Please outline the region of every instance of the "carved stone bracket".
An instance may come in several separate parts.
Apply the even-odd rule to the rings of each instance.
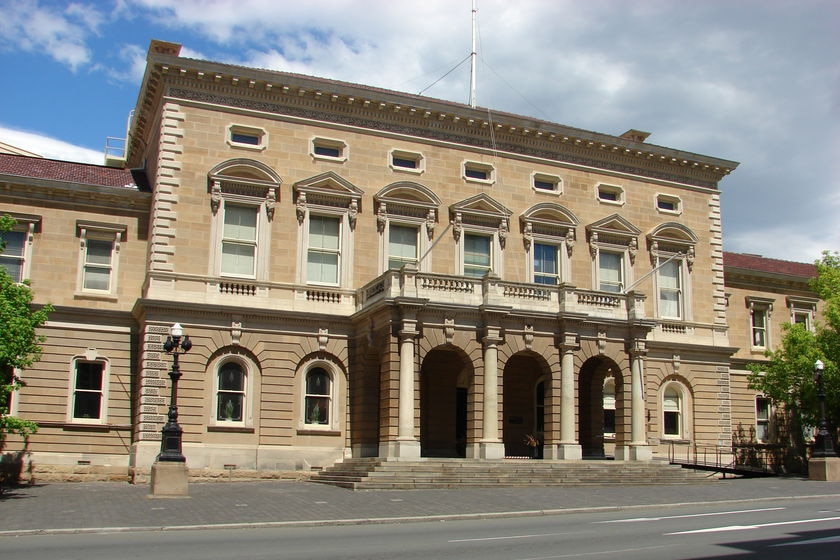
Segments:
[[[569,258],[571,258],[573,251],[574,246],[576,242],[576,234],[574,229],[569,229],[566,236],[566,244],[567,254]]]
[[[233,345],[239,345],[240,343],[242,332],[242,326],[241,321],[237,320],[233,320],[231,324],[231,341]]]
[[[454,318],[444,318],[444,335],[446,342],[446,344],[451,345],[453,344],[455,332],[455,322]]]
[[[266,209],[266,214],[269,221],[273,221],[274,216],[277,197],[276,196],[277,187],[272,187],[267,190],[265,205]]]
[[[381,235],[384,231],[387,223],[387,210],[386,203],[380,202],[377,212],[377,230]]]
[[[307,205],[306,194],[301,191],[298,195],[296,203],[296,214],[299,224],[302,225],[305,219],[307,212]]]
[[[328,328],[319,328],[319,333],[317,338],[320,351],[325,351],[327,344],[329,341],[329,332]]]
[[[348,215],[349,223],[351,230],[355,230],[356,225],[357,221],[358,211],[358,203],[356,200],[352,200],[349,205],[348,210]]]
[[[210,202],[211,206],[211,210],[214,215],[216,215],[220,207],[222,199],[222,193],[221,184],[219,180],[214,180],[212,184],[211,191],[211,198]]]
[[[436,220],[436,213],[435,209],[429,209],[426,220],[426,228],[428,239],[432,240],[434,236]]]
[[[506,241],[509,231],[509,223],[507,218],[503,218],[500,223],[498,231],[499,242],[502,249],[504,249],[506,245]]]
[[[460,240],[463,229],[462,220],[462,214],[459,212],[455,214],[454,219],[450,222],[453,227],[453,236],[456,242]]]
[[[523,243],[526,251],[530,251],[533,241],[533,224],[529,221],[525,223],[523,231]]]
[[[534,338],[534,330],[533,325],[525,325],[524,330],[523,336],[525,348],[528,350],[532,349]]]

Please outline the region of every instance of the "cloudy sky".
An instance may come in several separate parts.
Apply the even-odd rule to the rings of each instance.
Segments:
[[[478,37],[477,105],[615,135],[632,128],[651,132],[649,143],[741,162],[739,168],[722,182],[725,250],[811,263],[824,250],[840,250],[840,59],[840,0],[476,0]],[[472,0],[102,0],[96,1],[0,0],[0,64],[5,78],[0,89],[0,140],[52,158],[101,163],[106,136],[124,136],[127,117],[136,100],[149,42],[152,38],[181,43],[183,56],[300,73],[365,84],[465,103],[469,102]]]

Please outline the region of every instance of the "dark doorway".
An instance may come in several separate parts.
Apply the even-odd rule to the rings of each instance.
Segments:
[[[460,353],[452,350],[439,348],[429,352],[423,361],[421,369],[421,416],[420,420],[421,454],[425,457],[465,457],[469,427],[469,390],[472,378],[471,369]]]

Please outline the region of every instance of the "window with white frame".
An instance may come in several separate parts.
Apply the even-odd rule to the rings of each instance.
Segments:
[[[25,278],[24,269],[28,234],[25,231],[14,231],[0,232],[0,238],[5,245],[0,253],[0,267],[1,265],[14,282],[22,282]]]
[[[555,203],[540,203],[527,210],[520,218],[526,252],[527,281],[540,284],[553,285],[561,284],[570,277],[571,252],[576,240],[575,230],[578,220],[565,208]]]
[[[246,404],[247,388],[247,374],[245,368],[239,363],[235,361],[229,361],[222,364],[218,371],[216,399],[216,422],[240,423],[244,421]]]
[[[612,377],[608,377],[604,380],[603,391],[603,431],[605,436],[614,438],[616,430],[616,396],[615,379]]]
[[[755,400],[756,428],[755,440],[759,442],[768,442],[770,438],[771,402],[769,398],[758,396]]]
[[[683,436],[683,429],[682,424],[683,418],[683,397],[681,389],[673,383],[666,386],[663,393],[662,404],[663,417],[662,418],[662,427],[663,436],[667,438],[679,438]]]
[[[78,359],[73,362],[71,390],[70,421],[84,423],[103,423],[106,419],[107,375],[107,364],[103,361],[94,361]]]
[[[597,200],[602,203],[617,205],[623,205],[625,201],[624,189],[620,186],[601,183],[598,183],[595,188]]]
[[[78,282],[78,292],[94,295],[98,294],[111,295],[115,294],[117,290],[117,285],[120,244],[126,230],[126,226],[84,222],[77,222],[77,229],[80,242]]]
[[[466,161],[462,165],[462,176],[465,181],[470,182],[475,182],[485,184],[492,184],[495,180],[495,171],[493,165],[478,162]]]
[[[333,385],[332,376],[324,367],[317,366],[309,369],[305,375],[304,412],[304,424],[310,426],[329,426],[332,421]]]
[[[21,282],[29,278],[34,234],[40,229],[41,221],[41,216],[28,215],[13,213],[3,213],[16,221],[11,230],[6,232],[0,232],[0,240],[5,245],[0,252],[0,264],[14,282]]]
[[[346,143],[342,140],[318,137],[311,140],[311,154],[313,158],[317,160],[337,162],[345,162],[348,158],[348,148]]]
[[[754,350],[762,351],[770,348],[769,329],[774,300],[767,298],[747,296],[747,306],[749,310],[750,326],[750,337],[751,345]]]
[[[691,274],[695,256],[695,246],[699,239],[690,229],[681,224],[670,222],[656,227],[647,237],[650,250],[650,261],[655,270],[654,283],[657,296],[655,303],[655,313],[659,318],[683,321],[689,320],[693,317],[692,308]]]
[[[534,191],[539,193],[558,194],[562,194],[562,179],[558,176],[535,172],[532,175],[532,187]]]
[[[816,314],[818,300],[813,298],[788,296],[787,301],[787,305],[790,311],[791,323],[802,325],[806,330],[814,332],[814,318]]]
[[[623,293],[633,282],[632,269],[638,249],[638,242],[637,237],[641,232],[623,217],[614,214],[587,226],[589,250],[593,260],[593,268],[594,286],[596,290],[614,293]]]
[[[307,259],[307,281],[311,283],[333,285],[338,285],[339,277],[341,250],[341,218],[338,216],[310,215],[309,220]]]
[[[254,150],[264,150],[267,146],[267,134],[265,130],[261,128],[251,127],[240,125],[231,125],[228,129],[228,136],[227,141],[230,146],[238,148],[242,148]]]
[[[252,160],[240,158],[226,161],[212,169],[209,174],[210,207],[212,212],[211,249],[208,261],[208,273],[213,276],[247,279],[264,280],[267,275],[270,234],[269,224],[273,217],[281,178],[265,164]]]
[[[221,248],[221,274],[227,276],[236,276],[248,278],[254,278],[256,270],[256,262],[258,235],[258,227],[259,207],[232,203],[225,201],[224,206],[223,230]]]
[[[389,153],[389,165],[393,171],[397,171],[418,174],[425,172],[425,160],[422,154],[415,152],[400,150],[391,150]]]
[[[458,274],[477,278],[485,276],[489,271],[499,275],[502,270],[502,254],[510,231],[509,222],[510,211],[485,193],[481,193],[450,207],[452,230],[456,243],[456,261],[459,265]]]
[[[492,252],[492,244],[493,240],[491,235],[484,235],[473,233],[465,233],[463,241],[464,247],[463,272],[465,276],[476,277],[482,277],[488,272],[493,271]]]
[[[333,172],[328,172],[296,184],[294,188],[296,200],[296,212],[300,228],[298,240],[298,283],[325,286],[342,287],[349,283],[353,264],[353,238],[358,214],[361,210],[361,199],[362,191]]]
[[[421,271],[430,271],[431,243],[435,230],[440,200],[431,190],[417,183],[406,181],[401,181],[387,186],[375,195],[374,200],[377,210],[377,227],[380,234],[380,271],[399,269],[406,264],[413,264]]]
[[[420,226],[402,225],[395,223],[390,223],[388,229],[388,268],[397,270],[408,264],[414,265],[418,265],[418,241],[420,233]]]
[[[658,212],[669,214],[676,214],[678,215],[682,213],[682,202],[680,198],[676,196],[663,194],[658,194],[656,197],[656,208]]]

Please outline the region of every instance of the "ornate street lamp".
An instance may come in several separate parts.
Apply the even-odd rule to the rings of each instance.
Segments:
[[[835,457],[834,447],[832,438],[828,428],[825,410],[825,396],[823,376],[824,368],[824,363],[820,360],[816,360],[814,367],[814,379],[817,387],[820,406],[820,418],[819,425],[812,453],[812,457],[816,458]]]
[[[172,382],[168,420],[162,430],[161,451],[157,458],[158,461],[179,462],[187,461],[182,453],[182,428],[178,425],[177,392],[177,385],[181,375],[179,364],[179,354],[188,352],[193,346],[188,336],[183,336],[183,329],[179,323],[175,323],[170,329],[170,333],[164,344],[164,350],[173,355],[173,364],[169,374]]]

